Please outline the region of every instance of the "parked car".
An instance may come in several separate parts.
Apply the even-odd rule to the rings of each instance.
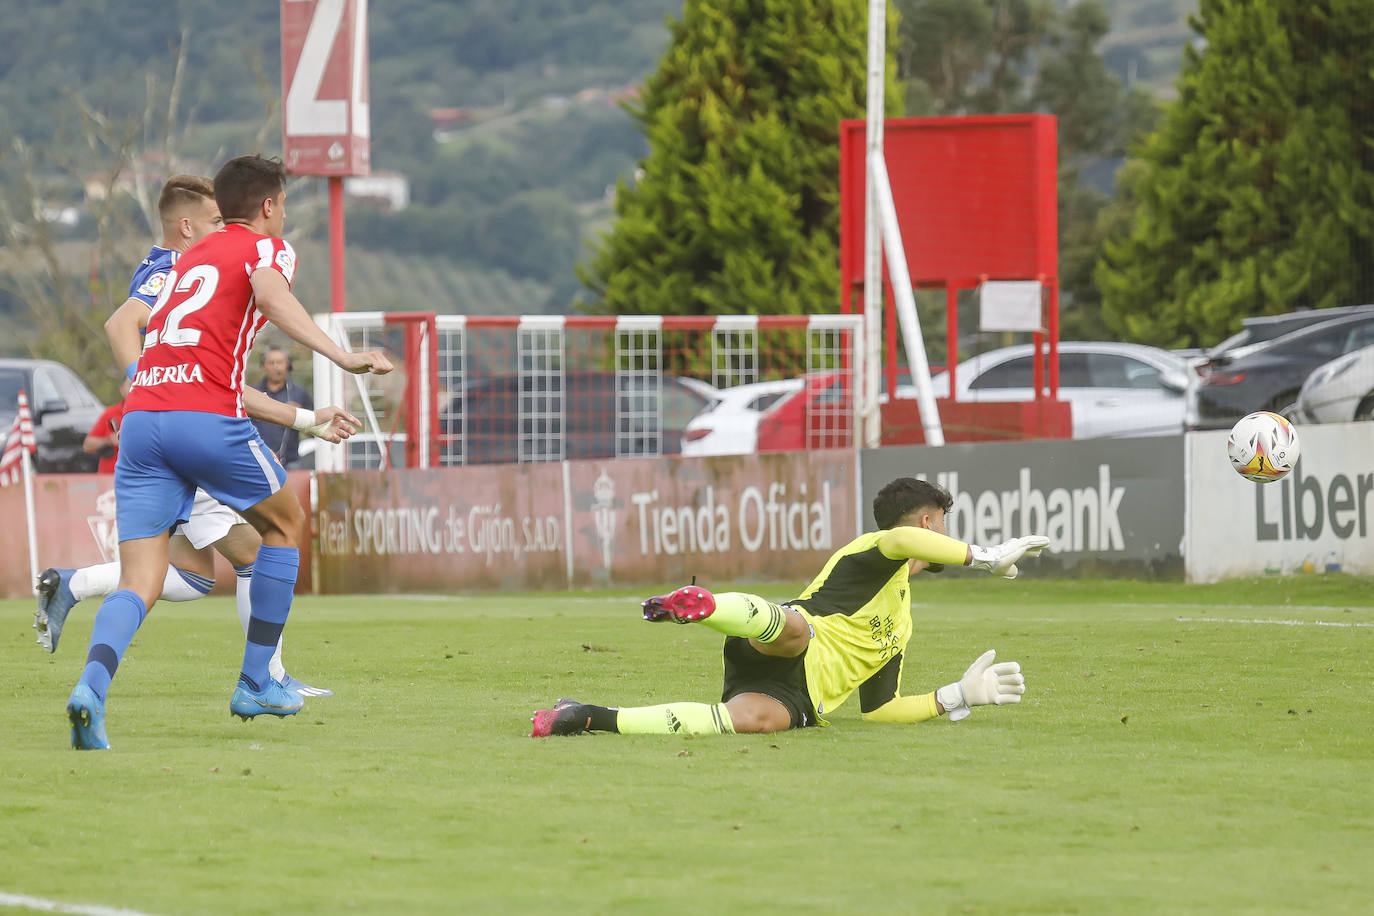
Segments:
[[[1294,331],[1338,318],[1374,313],[1374,304],[1322,309],[1303,309],[1277,315],[1255,316],[1242,319],[1241,330],[1208,349],[1194,363],[1197,373],[1201,375],[1221,361],[1223,357],[1229,357],[1242,348],[1274,340]]]
[[[1300,423],[1346,422],[1374,420],[1374,344],[1343,355],[1319,367],[1308,376],[1301,389],[1290,418]]]
[[[1106,438],[1172,434],[1182,432],[1188,376],[1188,359],[1162,349],[1145,345],[1111,342],[1059,341],[1059,399],[1070,404],[1074,438]],[[1023,344],[983,352],[957,365],[955,399],[961,402],[1034,400],[1033,345]],[[932,377],[936,398],[950,397],[948,372],[941,372]],[[898,387],[897,396],[915,398],[914,387],[907,385]]]
[[[761,413],[757,429],[756,452],[794,451],[815,448],[838,448],[852,445],[854,434],[854,405],[849,373],[824,371],[805,375],[798,389],[780,398]]]
[[[59,362],[37,359],[0,359],[0,436],[7,436],[17,411],[17,395],[20,390],[26,391],[33,421],[36,444],[33,467],[37,473],[93,473],[97,470],[98,457],[83,451],[83,441],[105,407],[73,371]]]
[[[685,426],[708,403],[700,388],[675,375],[621,375],[611,371],[575,370],[556,376],[505,374],[470,379],[465,392],[452,398],[439,414],[443,464],[479,464],[680,454]]]
[[[1295,404],[1304,381],[1314,369],[1340,356],[1374,343],[1374,309],[1352,313],[1291,332],[1278,338],[1241,347],[1210,362],[1190,390],[1186,425],[1191,429],[1229,429],[1242,415],[1259,410],[1286,412]]]
[[[801,378],[786,379],[743,384],[718,390],[700,413],[689,422],[683,433],[682,455],[689,456],[747,454],[756,451],[759,423],[764,411],[781,398],[802,389],[805,381]]]

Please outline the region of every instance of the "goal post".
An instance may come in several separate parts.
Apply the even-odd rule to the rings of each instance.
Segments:
[[[780,415],[788,433],[781,448],[857,448],[864,368],[863,319],[856,315],[766,316],[455,316],[412,313],[350,312],[315,316],[317,323],[348,349],[386,348],[397,368],[390,376],[350,376],[320,356],[315,360],[315,403],[340,405],[365,421],[363,430],[341,446],[317,448],[316,469],[330,471],[391,466],[428,467],[498,463],[680,455],[687,424],[725,389],[750,383],[792,380],[796,409]]]

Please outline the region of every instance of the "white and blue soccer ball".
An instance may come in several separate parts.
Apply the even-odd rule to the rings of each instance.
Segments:
[[[1273,482],[1282,478],[1292,471],[1301,454],[1301,446],[1296,430],[1290,422],[1280,415],[1265,410],[1247,415],[1237,422],[1231,431],[1227,444],[1229,459],[1237,473],[1249,480],[1261,483]]]

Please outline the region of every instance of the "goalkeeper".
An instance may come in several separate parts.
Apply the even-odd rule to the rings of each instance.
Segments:
[[[1020,558],[1038,555],[1050,542],[1043,536],[1019,537],[991,549],[967,544],[946,536],[946,517],[953,499],[942,487],[912,478],[899,478],[884,486],[874,500],[874,517],[881,530],[861,535],[834,553],[802,595],[782,606],[742,592],[713,594],[693,584],[643,602],[646,621],[698,622],[725,635],[723,700],[716,704],[685,702],[634,708],[602,707],[565,699],[533,716],[533,737],[601,731],[640,734],[766,733],[816,725],[857,691],[863,717],[870,721],[916,723],[947,714],[953,722],[966,717],[973,706],[1016,704],[1026,689],[1018,662],[996,662],[993,649],[980,656],[959,680],[921,696],[899,696],[903,653],[912,634],[908,585],[911,572],[940,572],[948,564],[971,566],[1014,579]]]

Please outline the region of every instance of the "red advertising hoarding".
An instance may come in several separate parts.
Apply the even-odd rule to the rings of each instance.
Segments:
[[[748,581],[809,581],[833,551],[857,534],[855,498],[856,454],[852,449],[726,458],[647,461],[592,461],[318,475],[317,580],[322,593],[443,592],[504,589],[513,591],[638,585],[653,588],[682,584],[695,575],[707,587]]]
[[[119,558],[113,474],[44,474],[33,477],[38,570],[51,566],[76,568],[115,561]],[[0,512],[13,523],[0,527],[0,554],[8,559],[0,568],[0,598],[27,598],[33,595],[29,569],[23,486],[0,487]],[[215,594],[234,594],[235,572],[226,560],[215,554]],[[309,515],[311,471],[288,471],[288,483]],[[302,550],[297,592],[311,591],[311,552],[308,547]],[[307,539],[311,535],[307,521]]]
[[[294,174],[329,176],[367,175],[370,170],[370,132],[368,79],[367,0],[281,0],[281,13],[284,159],[287,170]]]

